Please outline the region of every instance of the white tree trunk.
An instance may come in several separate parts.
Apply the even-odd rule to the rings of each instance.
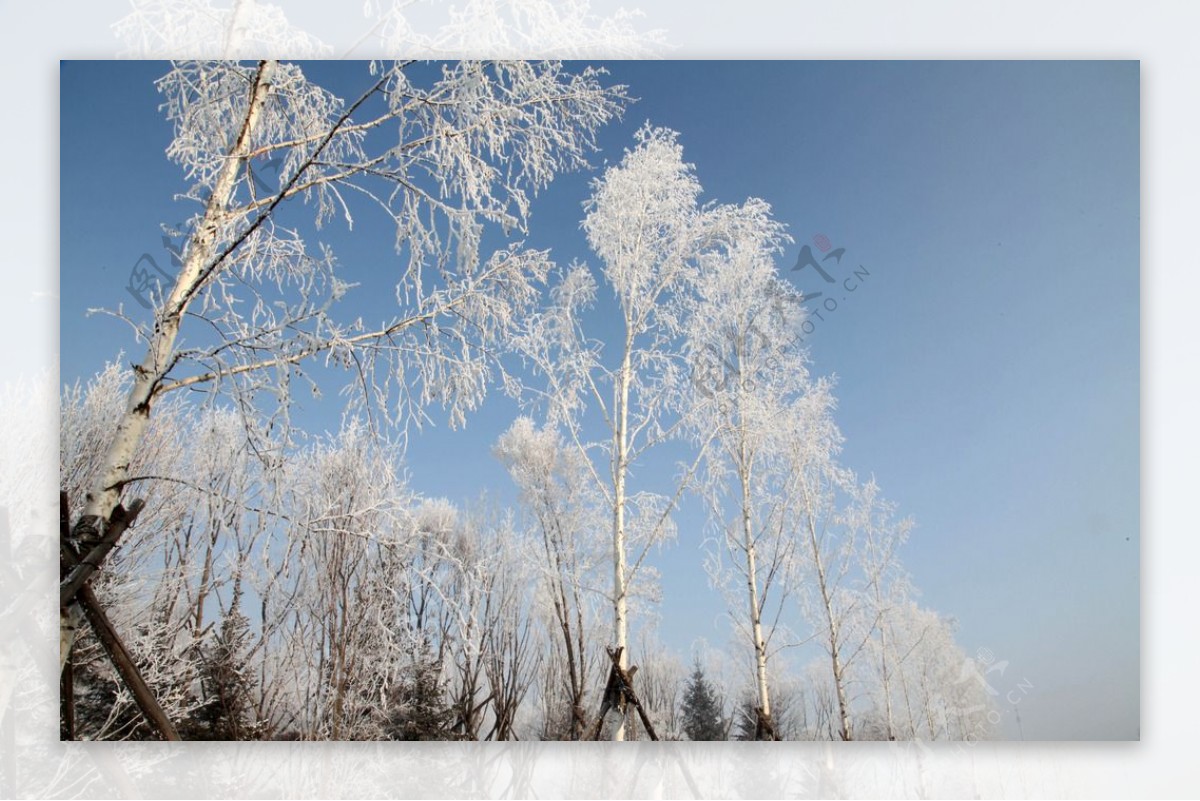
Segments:
[[[852,739],[851,726],[849,714],[847,694],[845,688],[844,666],[841,662],[838,648],[834,646],[831,650],[832,668],[834,676],[839,710],[840,726],[840,736],[843,741],[848,741]],[[831,620],[831,643],[840,643],[836,621]]]
[[[616,421],[614,436],[614,554],[614,629],[615,645],[620,651],[619,663],[622,670],[628,669],[627,598],[626,575],[627,569],[625,515],[625,485],[627,469],[628,443],[628,405],[631,376],[631,363],[630,354],[632,339],[627,337],[627,345],[616,389],[617,398]],[[613,739],[620,742],[626,738],[623,718],[614,731]]]
[[[85,507],[76,528],[77,533],[95,534],[117,505],[132,462],[147,426],[153,398],[157,387],[170,367],[181,320],[200,283],[213,265],[218,233],[225,220],[228,204],[270,88],[270,74],[274,62],[261,62],[256,75],[242,127],[225,163],[218,174],[203,216],[188,245],[176,283],[159,312],[147,351],[141,363],[134,368],[134,378],[123,417],[118,424],[102,464],[99,483],[86,494]],[[62,626],[60,670],[74,642],[75,630],[70,626],[69,615],[63,615]]]
[[[770,706],[766,667],[766,645],[762,631],[752,511],[751,474],[751,465],[745,416],[746,386],[746,372],[742,352],[743,339],[739,339],[738,356],[738,406],[739,410],[738,431],[738,470],[741,487],[742,533],[746,559],[746,573],[751,629],[754,651],[758,703],[762,716],[769,720]]]
[[[762,629],[757,568],[757,556],[754,538],[751,483],[752,468],[745,411],[746,397],[749,390],[745,379],[749,367],[745,363],[744,349],[745,339],[739,337],[737,352],[738,374],[738,443],[737,466],[741,488],[742,535],[746,561],[746,576],[752,640],[755,656],[755,673],[758,704],[762,717],[770,721],[771,708],[767,680],[767,660],[766,645]]]
[[[894,710],[891,695],[891,679],[887,651],[889,647],[887,633],[888,622],[885,615],[881,616],[879,627],[880,631],[881,673],[882,691],[884,695],[885,705],[886,734],[889,741],[895,740]],[[881,602],[877,593],[877,606],[882,609]]]
[[[762,715],[768,719],[771,713],[767,681],[766,660],[766,646],[762,630],[757,579],[756,553],[753,535],[753,524],[750,503],[750,470],[746,462],[746,446],[744,436],[741,445],[742,462],[738,469],[741,474],[743,535],[746,554],[748,595],[751,626],[756,665],[756,679],[758,700]]]
[[[846,741],[851,740],[851,728],[845,684],[844,667],[839,654],[841,645],[840,626],[833,605],[820,548],[816,533],[811,500],[806,497],[808,535],[817,575],[818,587],[825,615],[829,639],[828,646],[837,699],[839,716],[839,736]]]

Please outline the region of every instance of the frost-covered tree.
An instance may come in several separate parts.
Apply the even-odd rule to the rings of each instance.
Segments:
[[[906,542],[913,527],[912,519],[896,519],[896,505],[882,498],[877,483],[872,479],[856,487],[846,518],[846,525],[854,531],[855,553],[861,576],[863,602],[861,614],[866,618],[867,651],[872,664],[874,695],[878,701],[882,739],[893,740],[898,738],[894,697],[894,688],[900,655],[897,651],[896,617],[905,606],[912,591],[909,579],[900,562],[898,550]]]
[[[660,740],[679,740],[684,736],[681,703],[688,675],[687,667],[676,652],[663,644],[655,630],[643,628],[638,639],[639,652],[636,693]],[[628,707],[625,717],[631,722],[637,719],[636,711]],[[630,729],[636,736],[639,729],[635,726]]]
[[[805,723],[805,739],[822,740],[840,740],[841,721],[836,690],[831,675],[828,656],[806,664],[802,673],[802,679],[804,683],[802,710]]]
[[[446,500],[413,498],[398,473],[400,452],[351,417],[340,431],[297,451],[277,483],[248,449],[238,413],[169,404],[155,418],[138,477],[155,476],[154,486],[174,487],[130,532],[113,559],[114,570],[100,572],[93,583],[160,704],[186,739],[283,737],[353,740],[403,735],[405,709],[438,723],[417,725],[414,735],[479,739],[525,738],[529,721],[523,711],[543,658],[536,633],[541,619],[534,601],[543,575],[530,546],[506,514],[463,513]],[[87,629],[75,648],[77,733],[89,739],[127,739],[153,736]],[[117,417],[129,376],[114,365],[86,389],[66,388],[63,398],[64,431],[72,432],[73,446],[64,440],[61,459],[69,493],[76,495],[97,463],[102,431]]]
[[[684,316],[698,258],[709,236],[698,200],[701,188],[691,165],[684,163],[676,132],[646,125],[637,133],[637,145],[593,183],[583,222],[589,245],[599,259],[602,276],[614,295],[620,322],[616,341],[603,343],[587,337],[578,315],[595,300],[598,285],[586,266],[574,265],[554,289],[551,307],[532,317],[516,345],[546,382],[541,391],[551,425],[561,426],[570,442],[586,456],[588,468],[609,510],[611,525],[613,644],[620,648],[623,669],[629,660],[629,604],[635,577],[647,573],[643,561],[650,548],[672,534],[670,513],[680,497],[633,490],[629,485],[630,469],[652,449],[680,434],[679,397],[687,377],[681,353]],[[589,433],[594,425],[602,425],[603,437],[596,440]],[[623,740],[624,728],[619,726],[613,736]]]
[[[836,734],[842,740],[853,739],[849,689],[849,667],[865,642],[858,615],[861,596],[853,581],[855,545],[852,528],[846,525],[844,510],[846,495],[854,486],[854,475],[836,461],[843,438],[832,417],[836,402],[828,379],[813,380],[781,420],[780,439],[784,443],[788,482],[788,507],[785,512],[792,524],[799,551],[803,554],[794,580],[806,586],[801,605],[828,657],[836,703]]]
[[[599,496],[578,450],[568,447],[554,431],[536,429],[531,419],[522,416],[499,439],[494,450],[519,489],[522,508],[535,532],[528,563],[540,567],[541,592],[538,597],[548,602],[551,649],[561,662],[561,686],[546,688],[553,699],[563,699],[568,738],[580,739],[588,724],[584,703],[589,681],[588,670],[597,646],[589,640],[595,625],[594,594],[599,581],[599,536],[604,524]],[[547,710],[548,718],[561,718],[557,710]]]
[[[795,545],[783,521],[787,464],[778,447],[778,425],[809,377],[805,352],[793,345],[794,331],[800,320],[798,294],[779,276],[773,258],[787,238],[763,201],[751,200],[739,207],[718,208],[709,214],[721,218],[719,246],[701,258],[688,339],[689,356],[693,365],[690,424],[696,445],[708,443],[698,486],[710,510],[710,523],[717,533],[711,540],[706,566],[712,579],[725,593],[736,630],[753,651],[756,694],[763,736],[773,738],[768,672],[772,642],[787,594]]]
[[[394,471],[396,451],[379,444],[361,423],[351,418],[338,434],[317,442],[297,459],[291,473],[291,530],[286,540],[288,571],[295,577],[287,611],[290,621],[287,647],[280,652],[292,658],[292,669],[300,669],[297,698],[301,715],[297,723],[306,738],[353,739],[372,736],[371,709],[387,677],[388,657],[395,658],[396,616],[389,571],[383,569],[388,550],[405,548],[408,540],[407,498]]]
[[[990,685],[988,672],[999,667],[1002,676],[1004,664],[987,666],[967,656],[954,640],[954,621],[910,600],[893,606],[890,613],[889,648],[891,653],[889,689],[892,695],[892,713],[891,724],[897,739],[926,740],[987,739],[993,730],[995,688]],[[881,737],[886,731],[887,719],[876,709]]]
[[[445,697],[441,663],[437,660],[429,644],[423,641],[413,646],[405,669],[387,696],[387,713],[383,735],[388,739],[414,741],[421,741],[453,739],[450,730],[451,713]]]
[[[130,475],[150,504],[91,584],[115,630],[121,635],[168,718],[182,724],[194,717],[210,696],[204,686],[207,672],[256,568],[254,560],[275,516],[265,506],[273,494],[257,460],[247,447],[243,423],[236,413],[218,409],[190,409],[177,401],[167,401],[149,427]],[[64,387],[61,400],[60,480],[70,502],[78,503],[100,469],[106,437],[122,413],[122,403],[133,377],[114,363],[88,384]],[[100,651],[88,627],[74,649],[80,707],[78,737],[117,739],[148,736],[127,692]],[[246,697],[254,696],[255,682],[246,682]],[[249,644],[246,655],[261,656],[255,644]],[[249,670],[253,659],[240,666]]]
[[[266,51],[287,53],[306,58],[344,58],[363,47],[376,52],[407,54],[419,58],[435,58],[447,53],[512,57],[601,58],[648,58],[661,52],[666,34],[660,29],[642,30],[636,21],[642,12],[621,7],[609,15],[593,10],[591,0],[505,0],[471,0],[444,8],[426,3],[414,10],[412,0],[370,0],[362,5],[361,29],[343,40],[348,44],[336,49],[289,20],[281,5],[261,0],[236,0],[228,7],[210,0],[131,0],[129,13],[112,26],[114,34],[126,46],[118,57],[153,58],[199,49],[232,57],[248,57]],[[349,16],[346,9],[329,9],[327,13]]]
[[[483,241],[489,230],[505,236],[526,225],[531,195],[561,172],[582,166],[597,129],[620,112],[624,90],[605,87],[592,69],[571,75],[559,63],[455,63],[428,81],[410,63],[373,64],[364,92],[348,102],[310,81],[298,65],[266,61],[251,66],[227,62],[178,63],[157,83],[176,134],[167,152],[188,181],[183,194],[201,206],[182,231],[175,280],[158,292],[147,286],[152,313],[147,322],[122,314],[147,349],[136,366],[121,416],[106,437],[99,471],[86,491],[74,533],[83,540],[93,535],[119,502],[155,408],[166,393],[183,388],[228,392],[248,415],[256,415],[270,397],[277,401],[277,423],[286,423],[290,388],[315,358],[348,370],[364,403],[375,403],[395,419],[417,418],[428,403],[442,404],[455,424],[481,401],[495,365],[487,358],[528,310],[549,267],[547,254],[506,239],[488,253]],[[356,213],[377,213],[395,224],[397,310],[380,324],[336,317],[335,306],[352,287],[338,275],[333,254],[324,244],[306,242],[299,231],[301,199],[318,227],[340,215],[350,226]],[[270,161],[279,177],[268,184],[252,170]],[[64,660],[73,637],[66,635]]]
[[[461,738],[474,740],[517,739],[518,713],[535,679],[541,656],[535,644],[532,602],[535,572],[509,517],[484,508],[467,510],[441,557],[450,579],[430,587],[440,595],[447,625],[442,629],[439,647],[448,672],[447,693],[454,711],[453,732]]]
[[[908,519],[897,519],[895,505],[883,499],[874,479],[860,483],[854,473],[838,462],[843,438],[832,417],[836,404],[830,380],[811,380],[783,419],[780,431],[788,479],[786,513],[798,552],[793,581],[803,588],[801,608],[826,654],[830,684],[816,690],[819,696],[834,703],[830,729],[839,740],[857,737],[856,730],[868,736],[896,737],[895,683],[905,648],[896,630],[898,610],[905,608],[913,591],[897,554],[914,524]],[[880,710],[855,707],[849,686],[858,680],[867,684],[866,696],[879,702]],[[856,728],[853,721],[856,709],[874,722]],[[823,704],[813,717],[823,721],[827,712]]]
[[[456,506],[444,498],[426,498],[416,504],[408,546],[404,552],[405,574],[400,592],[405,608],[404,628],[433,647],[439,660],[444,661],[455,624],[455,605],[451,596],[442,590],[456,580],[459,571],[451,557],[461,536],[461,514]]]
[[[583,226],[593,250],[601,260],[603,274],[616,296],[623,325],[623,337],[615,351],[619,362],[607,375],[611,380],[611,399],[606,405],[598,391],[595,398],[612,432],[609,459],[612,513],[614,642],[627,661],[628,639],[628,585],[641,560],[639,555],[630,567],[628,556],[629,536],[627,514],[631,499],[627,484],[631,464],[666,435],[661,425],[671,389],[678,378],[679,364],[671,359],[671,342],[678,334],[679,319],[673,312],[673,299],[685,281],[696,243],[697,201],[700,188],[672,132],[645,127],[639,132],[637,149],[628,152],[619,166],[607,170],[587,203]],[[643,550],[663,533],[663,524],[651,519]],[[651,518],[658,504],[648,504]]]
[[[252,668],[248,658],[253,638],[248,620],[236,606],[224,619],[212,645],[204,649],[198,680],[200,699],[181,728],[181,735],[187,740],[238,740],[255,739],[265,727],[265,722],[257,720],[254,711],[251,692]]]
[[[484,616],[485,671],[491,700],[492,723],[484,739],[507,740],[523,739],[519,734],[522,707],[535,682],[536,674],[543,660],[535,630],[535,613],[533,606],[535,572],[531,566],[510,521],[495,526],[481,546],[489,552],[488,577],[484,584],[487,599]]]

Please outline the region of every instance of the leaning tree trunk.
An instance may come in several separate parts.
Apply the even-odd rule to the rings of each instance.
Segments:
[[[98,537],[101,521],[107,519],[117,505],[132,462],[147,427],[155,393],[172,364],[180,324],[190,302],[215,268],[220,231],[227,220],[229,203],[270,90],[273,62],[260,62],[250,89],[250,97],[238,136],[217,176],[203,215],[186,249],[179,275],[170,293],[159,310],[144,358],[134,369],[134,375],[124,414],[119,421],[103,460],[98,481],[86,494],[85,507],[73,531],[74,538],[87,541]],[[72,622],[77,614],[73,610],[63,616],[61,669],[74,641],[75,629]]]

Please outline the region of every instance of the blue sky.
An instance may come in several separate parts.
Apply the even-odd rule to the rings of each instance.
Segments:
[[[1033,685],[1020,702],[1021,730],[1027,739],[1133,739],[1139,732],[1139,70],[1137,62],[676,62],[609,63],[611,76],[639,99],[620,122],[603,130],[597,161],[617,161],[644,120],[675,129],[709,199],[727,203],[762,196],[797,239],[780,262],[788,268],[816,233],[847,249],[839,281],[860,265],[870,274],[818,321],[809,342],[816,372],[836,374],[845,464],[870,475],[918,526],[903,556],[926,605],[959,619],[959,641],[969,655],[986,648],[1010,665],[996,686]],[[158,224],[183,218],[170,197],[182,188],[181,175],[162,153],[170,138],[152,83],[166,65],[131,62],[64,62],[61,74],[61,374],[64,382],[91,375],[120,350],[137,351],[125,327],[109,318],[83,315],[88,306],[137,306],[124,290],[130,269],[144,251],[166,263]],[[503,499],[508,480],[488,449],[516,412],[513,402],[495,393],[463,432],[433,429],[413,438],[407,464],[416,489],[468,500],[485,488]],[[680,539],[657,560],[664,575],[661,636],[684,653],[698,637],[718,645],[728,638],[719,600],[701,573],[694,509],[679,517]],[[551,248],[556,261],[590,260],[579,222],[591,175],[568,175],[535,203],[528,244]],[[392,235],[379,223],[360,219],[352,237],[336,231],[329,236],[348,275],[385,287]],[[353,64],[313,64],[309,74],[346,96],[366,82],[365,67]],[[337,428],[336,408],[310,404],[297,417],[309,429]],[[823,290],[819,275],[787,271],[806,293]],[[350,295],[347,316],[367,306]]]

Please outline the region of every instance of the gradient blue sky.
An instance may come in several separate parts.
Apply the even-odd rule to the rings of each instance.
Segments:
[[[674,62],[611,62],[610,75],[638,98],[621,123],[605,128],[596,162],[617,160],[644,120],[676,129],[709,199],[725,202],[764,197],[797,240],[781,260],[785,269],[818,232],[847,250],[839,280],[860,264],[871,274],[818,325],[810,340],[816,371],[837,374],[845,464],[877,482],[918,526],[903,556],[926,605],[959,619],[959,641],[969,655],[985,648],[1010,665],[993,683],[1003,692],[1028,683],[1017,707],[1001,699],[1005,735],[1016,736],[1015,709],[1026,739],[1130,739],[1139,734],[1139,66],[1135,62]],[[87,306],[137,307],[124,289],[130,268],[144,251],[165,263],[158,225],[184,216],[171,200],[182,178],[162,153],[170,138],[152,83],[167,67],[155,62],[64,62],[61,75],[61,374],[64,382],[91,375],[120,350],[137,351],[126,328],[108,317],[84,317]],[[461,433],[436,428],[413,438],[407,464],[417,490],[467,501],[484,489],[509,498],[508,480],[488,449],[516,412],[512,402],[496,393]],[[661,637],[685,654],[699,637],[720,645],[729,637],[720,602],[700,570],[699,516],[690,506],[679,516],[680,538],[657,562],[664,574]],[[551,248],[558,262],[590,258],[578,224],[590,174],[560,179],[534,206],[529,244]],[[379,221],[359,219],[352,237],[336,230],[328,236],[351,279],[385,283],[391,237]],[[348,97],[366,82],[363,65],[328,63],[307,67],[311,76]],[[309,403],[297,418],[313,431],[337,427],[336,408]],[[811,271],[786,273],[807,293],[825,288]],[[372,306],[350,295],[348,317]]]

